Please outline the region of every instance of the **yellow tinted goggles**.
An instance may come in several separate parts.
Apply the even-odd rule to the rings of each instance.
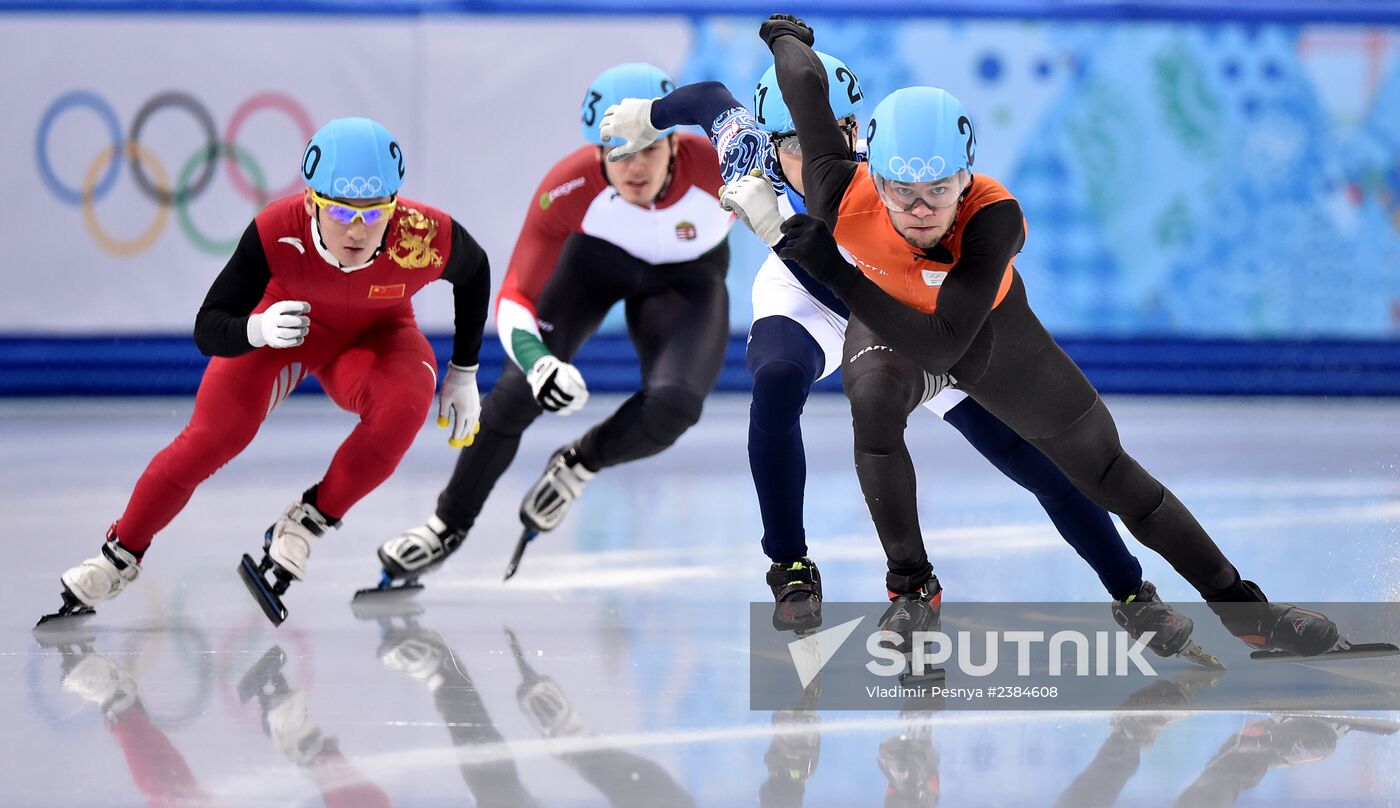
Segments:
[[[330,199],[312,190],[311,195],[314,202],[339,224],[348,226],[358,219],[368,226],[374,226],[382,219],[392,214],[397,204],[396,197],[387,202],[361,207]]]

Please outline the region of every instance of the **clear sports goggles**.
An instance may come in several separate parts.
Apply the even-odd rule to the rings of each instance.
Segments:
[[[970,180],[970,172],[966,169],[961,169],[952,175],[933,182],[901,182],[874,175],[874,180],[878,194],[888,209],[898,212],[910,212],[921,202],[932,210],[944,209],[956,205]]]

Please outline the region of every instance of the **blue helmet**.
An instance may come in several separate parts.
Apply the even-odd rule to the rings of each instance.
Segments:
[[[347,199],[393,196],[399,191],[405,173],[401,147],[395,138],[384,126],[368,118],[351,117],[334,119],[317,131],[306,146],[301,165],[302,175],[309,186],[322,196]]]
[[[879,177],[900,182],[931,182],[943,179],[963,170],[970,171],[974,161],[976,141],[969,112],[957,98],[943,89],[921,86],[900,89],[886,97],[876,106],[866,131],[871,172]]]
[[[846,64],[835,57],[819,51],[814,51],[825,67],[829,91],[829,102],[834,116],[838,121],[855,114],[862,104],[863,93],[858,79]],[[760,127],[771,133],[783,133],[795,131],[795,126],[778,84],[775,67],[769,67],[760,79],[754,93],[753,113]]]
[[[584,97],[581,109],[581,128],[584,139],[598,145],[604,145],[599,129],[604,114],[607,109],[627,98],[649,99],[665,95],[674,90],[676,85],[669,75],[659,68],[646,63],[625,63],[607,69],[591,82]],[[658,137],[663,137],[675,131],[673,127],[662,132]]]

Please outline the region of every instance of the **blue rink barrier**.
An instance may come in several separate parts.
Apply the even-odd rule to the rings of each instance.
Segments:
[[[1400,340],[1220,340],[1164,338],[1066,338],[1059,341],[1102,392],[1162,395],[1229,395],[1400,396]],[[173,336],[0,337],[0,397],[190,395],[196,391],[206,362],[187,335]],[[575,359],[593,391],[630,392],[639,387],[640,371],[632,346],[624,334],[597,334]],[[717,389],[746,392],[752,385],[744,360],[744,335],[731,337]],[[506,357],[496,337],[488,335],[482,346],[481,386],[488,391],[499,375]],[[432,336],[434,352],[445,361],[451,350],[450,335]],[[817,390],[840,391],[839,376],[818,383]],[[298,393],[321,390],[313,377],[300,386]]]
[[[1180,20],[1309,23],[1390,24],[1400,22],[1400,4],[1393,0],[1194,0],[944,0],[936,4],[905,0],[793,0],[780,6],[784,12],[808,15],[873,17],[1008,18],[1049,20],[1156,21]],[[432,14],[658,15],[745,15],[766,16],[777,8],[773,3],[756,0],[0,0],[0,12],[33,12],[210,14],[333,15],[412,16]]]

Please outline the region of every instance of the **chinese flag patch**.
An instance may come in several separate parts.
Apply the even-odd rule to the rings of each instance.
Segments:
[[[368,294],[368,298],[372,300],[396,299],[400,299],[405,296],[406,284],[394,284],[392,285],[370,285]]]

